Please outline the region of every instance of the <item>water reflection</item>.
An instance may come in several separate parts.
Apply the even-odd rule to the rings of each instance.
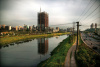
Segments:
[[[43,61],[49,58],[51,53],[50,53],[53,49],[54,51],[55,46],[56,48],[60,42],[68,36],[65,35],[57,37],[44,38],[34,39],[28,40],[27,42],[23,42],[27,40],[21,41],[20,41],[13,43],[7,44],[7,47],[5,44],[5,48],[3,45],[0,50],[1,56],[0,54],[1,59],[0,57],[1,61],[0,60],[1,64],[1,67],[8,67],[6,66],[13,67],[36,67],[36,65],[42,61]]]
[[[10,46],[8,45],[4,45],[3,48],[8,47]]]
[[[44,55],[48,52],[48,38],[38,38],[38,53]]]

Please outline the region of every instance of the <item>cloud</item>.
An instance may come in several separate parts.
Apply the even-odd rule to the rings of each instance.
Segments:
[[[25,25],[23,24],[33,25],[37,25],[37,15],[40,10],[40,6],[41,7],[41,11],[44,11],[48,13],[49,15],[49,25],[61,24],[66,23],[77,21],[78,18],[80,18],[82,19],[82,22],[86,16],[97,7],[100,2],[99,0],[97,0],[97,1],[92,9],[90,9],[88,13],[85,15],[83,15],[80,17],[81,13],[85,10],[85,12],[87,11],[90,6],[91,6],[94,1],[94,0],[92,2],[88,7],[86,7],[90,1],[90,0],[85,1],[83,0],[41,0],[43,1],[37,0],[1,0],[0,3],[1,8],[0,9],[0,15],[1,15],[0,17],[1,21],[0,19],[0,24],[5,24],[7,25],[8,23],[12,25],[10,26]],[[94,19],[99,16],[100,16],[100,14],[96,15],[95,16],[91,18],[91,16],[92,16],[100,11],[98,10],[100,9],[97,10],[90,16],[84,21],[85,22],[81,24],[83,24],[87,23],[87,21],[93,20]],[[91,23],[90,21],[88,24],[90,25]],[[71,24],[70,26],[72,26]]]

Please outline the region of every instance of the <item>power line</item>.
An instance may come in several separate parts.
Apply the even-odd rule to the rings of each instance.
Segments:
[[[98,17],[96,18],[91,21],[88,22],[92,22],[99,18],[100,18],[100,17]]]
[[[82,2],[84,0],[81,0],[81,3],[79,4],[78,9],[82,6],[80,5],[84,2]],[[81,7],[80,11],[82,9]],[[77,13],[77,12],[78,11],[74,12]],[[77,18],[76,17],[76,19],[77,19]]]
[[[92,17],[88,19],[91,19],[93,17],[95,17],[95,15],[99,14],[97,13],[92,16],[90,16]],[[84,22],[86,20],[81,21]],[[86,19],[87,19],[87,18],[86,17]]]
[[[97,0],[95,0],[95,1],[91,6],[84,15],[92,8],[93,5],[94,7],[94,5]],[[79,20],[80,21],[82,18]]]
[[[63,23],[65,24],[61,24],[51,25],[48,26],[54,26],[61,25],[72,24],[74,23]]]
[[[93,0],[90,0],[90,1],[87,5],[84,10],[81,14],[79,18],[76,20],[80,20],[79,19],[85,11],[85,10],[92,1]]]
[[[96,10],[97,10],[97,9],[100,5],[99,3],[99,6],[94,10],[86,17],[85,18],[84,20]]]
[[[99,18],[100,18],[100,17],[98,17],[88,22],[87,24],[90,22],[92,22]],[[83,26],[84,26],[84,24],[82,25]],[[85,25],[86,26],[87,26],[89,25]]]
[[[98,17],[90,21],[87,22],[92,22],[99,18],[100,18],[100,17]],[[89,26],[90,25],[86,25],[84,26]],[[82,25],[83,27],[84,25],[85,24]]]

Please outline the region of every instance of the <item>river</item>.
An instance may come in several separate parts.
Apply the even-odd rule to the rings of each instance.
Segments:
[[[27,42],[20,43],[16,44],[17,43],[11,44],[10,44],[7,46],[2,47],[0,50],[0,56],[1,54],[0,59],[1,67],[9,66],[9,67],[13,66],[11,67],[26,67],[24,66],[29,67],[36,67],[39,62],[40,64],[40,62],[45,60],[50,57],[50,52],[56,47],[57,47],[60,42],[66,38],[67,38],[67,35],[63,35],[58,37],[43,38],[33,39],[31,41]]]

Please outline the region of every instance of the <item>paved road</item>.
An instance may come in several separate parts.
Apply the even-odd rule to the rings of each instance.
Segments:
[[[96,38],[100,40],[100,37],[96,35],[95,35],[92,33],[88,33],[89,36]]]
[[[91,48],[96,51],[100,54],[100,40],[97,40],[93,38],[86,34],[82,33],[81,34],[82,38],[87,45]]]
[[[67,55],[65,59],[65,67],[76,67],[75,56],[74,58],[76,46],[76,41],[69,50],[68,49]],[[70,54],[71,55],[71,59],[70,56]],[[71,54],[72,53],[72,56]]]

